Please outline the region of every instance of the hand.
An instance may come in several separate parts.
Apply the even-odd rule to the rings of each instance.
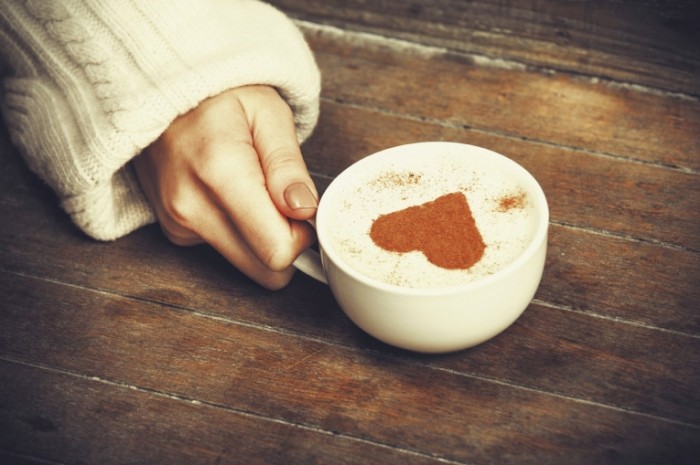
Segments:
[[[286,285],[293,275],[292,263],[301,252],[313,243],[315,235],[305,220],[315,216],[318,195],[306,169],[296,137],[292,112],[286,103],[273,88],[266,86],[245,86],[228,91],[204,101],[198,107],[176,119],[167,130],[134,161],[136,173],[143,190],[154,210],[164,233],[173,243],[184,246],[209,243],[237,268],[267,289],[278,289]]]

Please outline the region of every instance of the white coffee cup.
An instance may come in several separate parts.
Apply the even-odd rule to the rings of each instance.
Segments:
[[[327,283],[340,306],[350,319],[367,333],[388,344],[417,352],[438,353],[460,350],[482,343],[503,331],[515,321],[531,302],[540,283],[545,261],[549,215],[547,202],[541,187],[531,174],[509,158],[480,147],[452,142],[420,142],[387,149],[364,158],[349,167],[334,179],[321,198],[315,221],[320,251],[307,250],[295,262],[296,268],[321,281]],[[502,227],[493,221],[501,221],[492,210],[479,216],[479,208],[486,209],[491,199],[480,191],[502,184],[503,190],[516,189],[528,202],[527,235],[516,255],[509,259],[496,259],[496,268],[476,273],[465,271],[465,283],[423,286],[415,284],[411,287],[385,281],[361,271],[362,253],[357,254],[360,260],[360,268],[343,255],[339,241],[334,237],[339,208],[357,200],[357,192],[373,193],[367,181],[391,171],[419,173],[437,170],[447,173],[445,190],[467,189],[467,198],[475,199],[480,208],[471,207],[478,226],[481,217],[491,222],[491,234],[506,238],[515,233],[505,211]],[[501,246],[490,244],[489,229],[484,227],[482,234],[487,245],[495,251]],[[428,178],[425,190],[440,189],[439,183]],[[391,194],[378,193],[378,205]],[[374,218],[362,218],[363,224],[370,224]],[[497,260],[508,261],[498,266]]]

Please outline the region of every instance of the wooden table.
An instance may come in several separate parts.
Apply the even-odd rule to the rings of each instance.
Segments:
[[[300,21],[324,75],[322,114],[318,129],[304,147],[308,165],[321,189],[347,165],[381,148],[421,140],[452,140],[479,145],[505,154],[528,168],[543,185],[552,210],[548,257],[541,288],[521,318],[501,335],[470,350],[439,356],[418,355],[385,346],[361,332],[343,314],[325,286],[299,273],[282,292],[266,291],[246,279],[207,247],[179,248],[168,243],[154,225],[112,243],[97,243],[82,235],[59,208],[53,194],[26,169],[5,135],[0,138],[0,463],[7,464],[527,464],[700,464],[700,181],[700,25],[689,2],[498,2],[343,2],[286,0],[275,3]]]

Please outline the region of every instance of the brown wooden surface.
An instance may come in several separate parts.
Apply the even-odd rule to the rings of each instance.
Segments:
[[[301,20],[332,25],[349,30],[367,32],[429,45],[457,52],[509,61],[532,67],[566,71],[573,74],[644,85],[673,92],[700,94],[700,27],[700,5],[694,0],[523,0],[489,1],[434,0],[429,2],[410,0],[346,0],[341,2],[322,0],[272,0],[271,2]]]
[[[179,248],[167,243],[155,225],[111,243],[93,242],[76,230],[58,206],[54,195],[26,169],[3,131],[0,148],[0,463],[17,464],[297,464],[320,463],[347,464],[697,464],[700,457],[700,105],[698,101],[698,45],[691,15],[675,11],[691,4],[678,1],[662,15],[663,2],[501,2],[500,10],[486,2],[382,2],[305,2],[275,1],[301,21],[325,78],[320,126],[303,148],[309,167],[321,190],[351,162],[387,146],[422,140],[454,140],[479,145],[504,153],[529,169],[544,187],[552,210],[549,248],[544,278],[533,303],[513,326],[489,342],[462,352],[437,356],[414,355],[376,342],[347,321],[326,287],[299,273],[283,291],[267,292],[243,277],[207,247]]]

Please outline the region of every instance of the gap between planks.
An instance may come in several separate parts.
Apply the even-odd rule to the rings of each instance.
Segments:
[[[700,255],[700,250],[649,238],[641,238],[630,235],[587,226],[585,227],[565,222],[550,219],[549,225],[555,225],[560,227],[592,234],[605,237],[646,244],[677,250],[683,252]]]
[[[9,457],[20,459],[24,461],[31,461],[31,463],[43,464],[48,465],[68,465],[64,462],[60,462],[50,461],[46,459],[28,455],[24,454],[21,454],[5,450],[0,450],[0,457],[1,459],[3,454]]]
[[[612,316],[601,314],[591,310],[582,311],[566,306],[554,304],[535,298],[531,302],[537,305],[551,309],[560,311],[573,313],[584,316],[598,319],[613,323],[617,323],[627,325],[634,327],[657,331],[682,337],[686,337],[694,339],[700,339],[700,334],[695,334],[669,329],[647,324],[642,322],[624,319]]]
[[[556,143],[501,131],[497,131],[470,125],[449,123],[449,121],[423,116],[414,115],[388,110],[380,107],[351,103],[342,99],[334,99],[321,97],[321,101],[360,110],[368,111],[387,116],[417,122],[426,123],[445,128],[470,130],[478,133],[497,136],[512,140],[524,141],[545,146],[613,160],[633,163],[685,174],[699,175],[700,171],[687,167],[681,167],[674,165],[644,160],[598,151]]]

